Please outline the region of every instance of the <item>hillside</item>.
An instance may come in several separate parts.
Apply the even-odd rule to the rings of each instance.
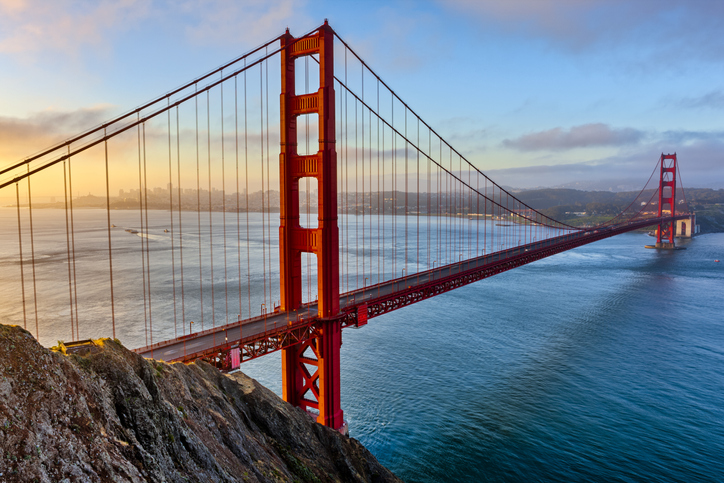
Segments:
[[[66,355],[43,348],[28,332],[17,326],[0,325],[0,447],[0,481],[5,482],[263,482],[315,482],[334,481],[375,482],[400,481],[357,441],[318,424],[298,408],[294,408],[242,373],[225,376],[206,363],[168,364],[146,360],[110,339],[95,341],[84,355]]]
[[[584,191],[572,189],[538,189],[518,192],[516,196],[522,201],[552,218],[578,226],[583,225],[592,225],[604,222],[627,208],[640,192]],[[701,225],[701,233],[720,232],[724,231],[724,190],[719,190],[696,188],[688,188],[685,192],[686,200],[689,207],[697,213],[697,223]],[[640,199],[649,200],[656,192],[652,190],[647,190]],[[680,189],[677,193],[677,201],[683,199]],[[576,215],[584,212],[585,216]]]

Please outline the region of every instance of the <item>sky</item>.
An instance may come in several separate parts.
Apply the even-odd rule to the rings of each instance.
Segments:
[[[685,187],[724,188],[724,36],[721,32],[724,2],[713,0],[507,0],[389,1],[197,0],[92,0],[0,0],[0,167],[9,164],[168,91],[279,35],[288,27],[293,35],[302,35],[326,20],[415,111],[479,168],[500,184],[520,188],[568,186],[592,189],[638,189],[646,181],[661,153],[677,153]]]

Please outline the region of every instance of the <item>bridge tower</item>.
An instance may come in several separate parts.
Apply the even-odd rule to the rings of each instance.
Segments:
[[[662,152],[660,163],[660,180],[658,202],[658,217],[665,216],[664,209],[664,205],[668,205],[671,217],[675,217],[676,201],[676,185],[677,157],[676,153],[664,155]],[[672,220],[658,225],[656,232],[656,248],[675,248],[674,241],[676,222]]]
[[[306,252],[316,254],[318,270],[318,315],[320,320],[315,329],[315,338],[282,350],[283,396],[286,401],[310,412],[318,412],[317,422],[344,432],[346,428],[340,403],[340,375],[341,321],[336,317],[339,313],[339,237],[337,221],[337,182],[335,136],[335,111],[333,33],[326,20],[324,24],[315,34],[297,40],[287,31],[281,39],[281,56],[280,143],[280,255],[281,311],[293,311],[302,306],[302,282],[301,253]],[[318,227],[313,229],[300,227],[299,198],[299,182],[304,176],[318,179]],[[318,53],[319,65],[319,88],[317,92],[296,95],[295,82],[295,59]],[[299,115],[318,115],[319,145],[316,154],[298,155],[297,132],[297,119]]]

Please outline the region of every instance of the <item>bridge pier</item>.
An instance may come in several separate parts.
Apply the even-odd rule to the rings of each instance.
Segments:
[[[676,247],[675,243],[661,242],[663,243],[657,243],[654,245],[645,245],[645,248],[655,249],[659,249],[676,250],[680,247]]]

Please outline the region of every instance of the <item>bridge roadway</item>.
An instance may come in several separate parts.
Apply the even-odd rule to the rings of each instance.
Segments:
[[[371,310],[369,317],[375,316],[518,266],[595,241],[656,224],[662,221],[672,221],[671,216],[624,223],[600,229],[582,230],[451,264],[392,280],[340,295],[340,312],[356,322],[359,307],[377,307],[378,310]],[[176,361],[186,362],[209,356],[222,350],[246,344],[258,344],[269,338],[276,338],[277,343],[261,349],[258,354],[247,355],[243,361],[297,343],[299,339],[283,339],[284,333],[297,329],[302,338],[310,337],[312,332],[301,333],[299,329],[308,328],[317,321],[317,304],[313,303],[291,312],[274,312],[197,332],[174,339],[135,349],[141,356],[169,362]],[[409,301],[382,307],[398,294],[415,294]],[[434,287],[426,296],[420,292],[424,287]],[[690,215],[678,215],[672,219],[684,219]],[[354,326],[353,322],[343,326]],[[466,280],[459,282],[465,276]]]

